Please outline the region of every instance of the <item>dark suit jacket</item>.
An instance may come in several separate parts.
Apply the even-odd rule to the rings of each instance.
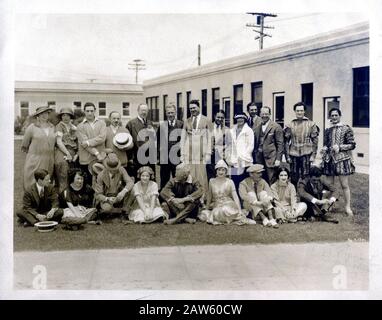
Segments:
[[[264,135],[263,149],[263,153],[265,161],[267,167],[273,167],[275,160],[281,161],[282,156],[284,149],[284,138],[283,131],[280,125],[275,122],[270,120],[270,121]],[[255,143],[256,159],[259,158],[258,154],[258,150],[260,142],[260,136],[262,128],[262,125],[260,125],[255,128]]]
[[[137,152],[139,148],[140,147],[148,141],[152,142],[154,147],[155,147],[155,135],[156,134],[152,133],[152,137],[151,139],[151,134],[149,139],[148,135],[144,134],[145,133],[147,128],[150,127],[154,128],[151,120],[147,120],[145,126],[138,118],[134,118],[127,123],[126,127],[129,131],[132,136],[134,143],[134,147],[128,151],[127,150],[127,155],[129,159],[134,159],[134,161],[137,161]],[[140,139],[138,139],[139,135],[147,137],[144,139],[146,140]]]
[[[157,138],[158,158],[160,161],[160,163],[170,163],[169,154],[170,150],[177,144],[179,149],[178,155],[180,158],[180,148],[179,144],[181,140],[181,130],[183,129],[183,121],[175,120],[175,124],[173,128],[169,126],[169,122],[166,120],[161,122],[157,134]],[[172,137],[171,133],[174,129],[178,129],[180,132],[174,132]]]
[[[35,218],[37,214],[45,214],[53,208],[58,208],[59,206],[58,196],[52,184],[47,187],[44,187],[44,194],[42,198],[40,198],[36,184],[35,183],[27,189],[24,194],[23,199],[23,211],[32,214]]]
[[[310,177],[304,179],[300,179],[298,183],[298,193],[301,199],[302,200],[308,203],[310,203],[313,199],[314,198],[321,200],[322,200],[323,196],[323,191],[327,191],[333,193],[335,192],[335,188],[331,185],[327,184],[320,180],[315,191],[312,185],[310,182]]]
[[[256,127],[257,127],[262,124],[261,118],[258,116],[256,116],[255,120],[252,124],[252,119],[250,115],[248,115],[249,119],[248,117],[248,124],[255,132]]]

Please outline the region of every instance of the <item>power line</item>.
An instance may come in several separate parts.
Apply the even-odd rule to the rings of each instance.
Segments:
[[[129,63],[130,67],[131,66],[133,67],[128,69],[133,70],[135,70],[136,75],[135,80],[137,85],[138,81],[138,71],[143,70],[145,70],[145,65],[141,59],[136,59],[132,61],[135,63]]]
[[[250,27],[255,28],[252,30],[256,32],[260,35],[256,37],[255,36],[255,40],[260,40],[259,43],[259,49],[262,50],[263,48],[263,38],[267,36],[272,37],[271,35],[264,32],[264,29],[274,29],[274,27],[272,26],[266,26],[264,25],[264,21],[266,17],[277,17],[277,15],[276,14],[264,13],[251,12],[247,12],[247,14],[254,15],[256,15],[257,19],[257,24],[249,23],[246,24],[247,27]],[[260,30],[255,29],[256,28],[260,28]]]

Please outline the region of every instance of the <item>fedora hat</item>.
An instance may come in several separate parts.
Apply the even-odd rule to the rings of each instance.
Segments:
[[[220,168],[226,168],[224,169],[228,170],[228,166],[224,160],[220,160],[216,163],[215,167],[215,171],[216,170]]]
[[[47,111],[51,112],[52,110],[53,109],[48,106],[41,106],[43,107],[38,107],[35,112],[32,116],[33,117],[35,117],[45,112],[49,112]]]
[[[122,133],[118,133],[114,136],[113,141],[113,145],[117,148],[121,150],[126,150],[132,147],[133,145],[133,139],[130,133],[124,132]]]
[[[259,164],[254,164],[247,168],[247,170],[248,173],[255,172],[259,173],[264,171],[265,170],[263,165]]]
[[[61,117],[62,114],[66,114],[70,115],[73,120],[74,116],[74,113],[72,109],[73,108],[68,107],[64,107],[62,108],[61,108],[58,115]]]
[[[121,163],[116,154],[114,153],[109,153],[103,162],[104,167],[109,170],[113,170],[115,171],[120,169]]]

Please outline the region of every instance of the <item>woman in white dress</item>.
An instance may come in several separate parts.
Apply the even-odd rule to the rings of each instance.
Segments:
[[[228,171],[228,167],[224,160],[219,160],[215,167],[216,173],[216,178],[211,179],[209,185],[209,191],[207,197],[207,209],[201,211],[198,216],[199,219],[208,223],[216,225],[223,224],[235,224],[239,225],[250,224],[256,224],[255,220],[248,219],[242,210],[233,180],[226,177]]]
[[[137,174],[137,178],[140,179],[134,186],[132,191],[135,198],[131,211],[129,215],[129,220],[133,221],[136,223],[150,223],[155,221],[159,219],[168,219],[168,217],[161,207],[158,198],[159,193],[158,190],[158,186],[156,182],[152,181],[154,177],[154,173],[152,169],[148,166],[143,166],[138,170]]]

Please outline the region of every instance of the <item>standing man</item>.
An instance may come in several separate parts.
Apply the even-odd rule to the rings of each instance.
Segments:
[[[92,103],[89,102],[84,104],[85,120],[79,124],[77,128],[77,132],[79,147],[79,160],[82,171],[83,169],[87,174],[86,184],[91,184],[90,174],[88,168],[89,164],[97,160],[102,161],[105,155],[104,150],[105,150],[106,130],[106,122],[95,117],[96,106]]]
[[[212,125],[211,121],[200,113],[200,106],[198,100],[191,100],[189,106],[191,117],[187,119],[184,125],[185,130],[183,133],[181,145],[182,149],[181,153],[183,162],[189,164],[192,176],[199,181],[205,190],[208,190],[208,183],[206,166],[211,160],[211,137]]]
[[[254,135],[256,131],[256,127],[258,127],[262,123],[261,119],[258,115],[258,110],[257,106],[254,102],[250,102],[247,106],[248,118],[248,124],[250,128],[254,131]],[[256,161],[256,151],[254,147],[253,149],[253,158],[254,164]]]
[[[127,123],[126,127],[129,131],[133,139],[134,147],[129,151],[128,157],[132,159],[132,165],[133,167],[129,170],[129,174],[136,178],[137,171],[141,166],[146,165],[150,166],[155,173],[156,154],[156,150],[155,146],[156,142],[156,134],[155,130],[151,121],[147,119],[148,111],[148,106],[145,104],[140,104],[138,107],[138,116]]]
[[[183,125],[183,121],[177,120],[176,117],[176,108],[174,104],[170,103],[166,108],[166,112],[167,120],[161,122],[158,132],[157,136],[157,140],[158,156],[160,167],[160,183],[161,189],[165,186],[170,179],[171,176],[175,178],[176,167],[180,162],[180,143]]]
[[[269,107],[265,106],[260,109],[260,115],[262,122],[260,126],[256,127],[255,132],[255,141],[256,159],[256,163],[263,164],[266,170],[266,179],[269,184],[273,184],[276,179],[275,174],[275,170],[279,167],[281,160],[284,148],[284,138],[283,131],[280,125],[270,119],[271,111]]]
[[[295,112],[296,118],[288,125],[284,128],[285,146],[285,153],[287,162],[290,163],[291,178],[291,182],[296,186],[300,178],[304,179],[309,173],[310,168],[316,157],[318,145],[319,133],[319,128],[314,122],[305,117],[306,105],[302,102],[298,102],[293,107]]]
[[[106,129],[106,139],[105,144],[107,149],[111,149],[117,156],[121,163],[122,167],[126,168],[128,160],[126,151],[133,148],[133,140],[131,136],[129,131],[121,125],[121,117],[120,113],[116,111],[112,111],[109,115],[110,125]]]
[[[213,128],[211,134],[212,134],[211,139],[212,139],[211,146],[211,161],[207,165],[207,170],[208,180],[215,177],[215,167],[216,163],[220,160],[226,160],[226,154],[227,140],[229,137],[229,128],[226,128],[225,123],[225,114],[224,110],[219,110],[215,115],[214,119],[215,119],[212,125]]]

